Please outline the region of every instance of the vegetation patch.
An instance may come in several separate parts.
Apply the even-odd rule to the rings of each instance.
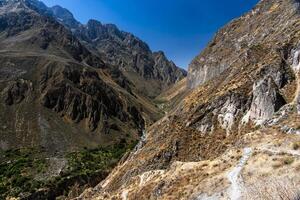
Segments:
[[[284,164],[286,165],[290,165],[294,162],[294,158],[290,157],[286,157],[283,161]]]
[[[299,150],[300,146],[300,141],[296,142],[295,141],[292,145],[292,149],[295,150]]]
[[[69,153],[63,157],[67,162],[66,166],[61,171],[58,175],[52,176],[48,173],[51,172],[50,159],[45,157],[45,153],[41,148],[33,149],[22,149],[6,151],[0,153],[0,199],[5,199],[8,197],[19,197],[22,199],[54,199],[57,197],[74,197],[84,190],[84,188],[94,186],[105,178],[125,153],[133,149],[136,144],[136,142],[129,144],[122,140],[119,144],[105,148],[101,147],[94,149],[85,149],[80,151]],[[45,177],[44,179],[38,177]]]
[[[36,150],[32,149],[21,149],[19,150],[10,150],[5,152],[1,152],[0,177],[0,199],[4,199],[8,196],[19,196],[22,192],[22,194],[34,192],[36,188],[40,188],[42,186],[42,182],[38,181],[34,179],[35,175],[47,169],[46,160],[42,158],[39,158],[35,155],[38,155]]]

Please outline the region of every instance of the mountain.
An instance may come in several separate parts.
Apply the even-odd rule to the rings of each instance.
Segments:
[[[51,9],[55,18],[64,25],[72,30],[75,36],[81,40],[85,44],[89,47],[91,51],[98,53],[106,63],[118,67],[131,82],[137,87],[139,91],[152,98],[156,97],[163,91],[186,76],[186,71],[177,67],[173,62],[168,60],[162,51],[156,52],[152,52],[147,44],[132,34],[130,33],[119,30],[117,26],[113,24],[103,24],[96,20],[89,20],[87,24],[83,25],[78,22],[69,11],[59,6],[53,6]]]
[[[232,21],[216,33],[214,38],[205,49],[191,63],[188,70],[187,87],[191,90],[183,100],[173,111],[147,129],[143,138],[138,147],[131,154],[126,156],[106,179],[93,188],[86,190],[78,199],[177,199],[196,199],[200,200],[215,199],[298,199],[300,179],[299,172],[300,95],[299,89],[300,81],[299,53],[300,29],[300,2],[296,0],[261,0],[252,10],[239,18]],[[170,97],[174,96],[171,89]],[[169,95],[162,95],[165,99]]]
[[[185,78],[178,82],[163,92],[158,96],[155,99],[155,101],[161,109],[163,109],[166,113],[171,112],[174,110],[172,109],[177,109],[182,101],[191,91],[187,86],[187,78]]]
[[[143,94],[140,87],[147,83],[153,83],[153,96],[158,95],[164,86],[157,91],[154,84],[170,86],[184,77],[185,71],[181,70],[173,63],[167,60],[162,52],[152,53],[145,43],[128,33],[121,33],[124,40],[115,46],[109,47],[115,42],[109,41],[106,47],[118,52],[118,47],[128,42],[128,46],[119,52],[130,52],[136,56],[135,61],[140,63],[140,57],[149,56],[149,65],[142,65],[147,73],[147,79],[134,71],[134,76],[129,76],[120,67],[107,59],[111,58],[106,51],[100,54],[101,44],[96,47],[96,43],[83,40],[84,33],[91,37],[85,27],[76,21],[70,12],[58,6],[49,8],[39,1],[35,0],[0,0],[0,136],[0,198],[17,197],[24,199],[53,199],[62,195],[77,196],[71,191],[79,191],[87,185],[90,187],[105,178],[111,169],[126,152],[133,148],[142,135],[146,127],[152,124],[162,117],[163,113],[149,96],[146,90]],[[118,31],[116,27],[112,25],[104,25],[106,31]],[[130,56],[123,59],[134,59]],[[126,65],[129,69],[133,65]],[[76,33],[83,30],[82,34]]]
[[[51,18],[41,15],[30,8],[31,4],[26,1],[9,1],[1,7],[1,13],[6,13],[0,16],[1,26],[1,83],[3,103],[1,107],[2,125],[6,127],[3,133],[2,141],[7,147],[16,146],[39,145],[42,140],[45,146],[49,145],[50,151],[60,150],[59,145],[65,149],[76,147],[78,142],[87,145],[102,140],[101,134],[107,132],[111,120],[118,120],[122,127],[126,127],[126,123],[130,124],[138,130],[142,131],[144,124],[139,105],[132,102],[137,100],[113,81],[107,73],[111,71],[98,56],[92,53],[68,30]],[[92,131],[99,134],[90,135],[91,138],[82,140],[85,134],[90,134]],[[79,138],[74,137],[75,142],[67,138],[77,134]],[[15,142],[19,135],[20,142]],[[55,119],[51,117],[52,109]],[[56,119],[58,124],[53,124]],[[75,129],[74,125],[80,125]],[[48,141],[47,137],[53,138]]]
[[[154,97],[171,85],[179,81],[186,76],[186,72],[178,67],[171,61],[167,59],[163,52],[152,52],[148,45],[135,36],[129,33],[121,31],[113,24],[102,24],[95,20],[91,20],[84,26],[80,26],[80,28],[75,31],[75,35],[79,37],[93,49],[101,54],[104,61],[118,67],[130,81],[131,81],[138,87],[139,91],[143,92],[150,97]]]
[[[72,13],[68,10],[57,5],[50,8],[50,9],[52,12],[54,17],[60,22],[72,30],[73,30],[79,27],[80,25],[80,24],[74,17]]]

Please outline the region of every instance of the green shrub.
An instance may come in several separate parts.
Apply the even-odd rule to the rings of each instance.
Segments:
[[[284,164],[286,165],[290,165],[294,162],[294,158],[288,157],[284,159]]]
[[[49,188],[49,193],[54,192],[60,195],[67,195],[73,183],[74,186],[79,181],[81,185],[88,184],[91,179],[99,177],[104,178],[107,174],[117,163],[126,152],[133,149],[137,142],[128,144],[122,140],[119,144],[105,148],[101,147],[94,149],[89,149],[85,148],[81,151],[71,153],[65,156],[68,162],[68,165],[60,176],[40,181],[35,180],[36,175],[45,173],[48,169],[48,164],[42,151],[37,149],[30,149],[10,150],[5,152],[1,152],[3,158],[0,164],[0,199],[4,199],[8,196],[17,197],[22,193],[33,193],[41,188]]]
[[[293,150],[298,150],[300,147],[300,142],[294,142],[292,145]]]

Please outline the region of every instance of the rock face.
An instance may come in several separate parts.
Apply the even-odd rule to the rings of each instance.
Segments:
[[[286,19],[294,13],[297,9],[297,2],[294,3],[292,7],[286,8],[286,10],[291,9],[291,10],[280,16],[276,14],[280,8],[278,1],[276,6],[273,1],[262,1],[259,5],[250,12],[240,18],[235,20],[223,28],[218,32],[213,40],[203,52],[193,60],[190,65],[188,78],[189,82],[189,87],[194,88],[208,81],[217,76],[225,70],[236,64],[235,63],[243,59],[247,59],[247,51],[252,48],[261,48],[259,44],[264,43],[267,41],[278,39],[278,46],[281,41],[286,41],[291,35],[293,31],[287,32],[287,34],[283,36],[280,28],[275,27],[275,24],[279,24],[282,29],[286,28],[283,24],[287,26],[294,26],[296,22],[292,20],[284,21]],[[247,29],[252,31],[247,33]],[[274,7],[270,7],[270,5],[274,5]],[[244,22],[248,20],[248,24]],[[265,6],[259,6],[263,4]]]
[[[138,140],[147,124],[151,124],[161,116],[159,109],[145,96],[137,90],[133,84],[118,67],[105,63],[97,51],[91,50],[91,44],[82,43],[82,38],[77,38],[73,29],[82,26],[75,20],[70,12],[57,6],[52,8],[46,7],[42,2],[34,0],[15,0],[11,1],[1,0],[0,5],[0,92],[0,122],[1,142],[6,149],[13,148],[40,146],[44,147],[49,153],[70,151],[86,147],[91,147],[110,145],[124,140],[130,142]],[[176,71],[160,69],[164,65],[159,65],[158,73],[169,73],[170,77],[177,76]],[[169,84],[177,80],[171,78],[165,81]],[[170,66],[178,69],[174,63]]]
[[[154,52],[153,54],[148,45],[135,36],[129,33],[121,31],[113,24],[102,24],[98,21],[94,20],[90,20],[85,26],[81,26],[75,31],[75,35],[79,37],[83,41],[89,45],[91,49],[93,49],[101,54],[105,62],[117,67],[122,71],[129,80],[133,82],[140,91],[151,97],[155,97],[162,91],[171,85],[181,80],[186,76],[186,72],[182,69],[178,68],[173,62],[167,59],[163,52]],[[149,83],[151,83],[151,87],[149,87]]]
[[[247,14],[231,22],[219,31],[213,40],[203,52],[191,62],[188,73],[188,87],[192,90],[178,106],[172,112],[149,128],[142,146],[120,163],[107,179],[94,188],[86,191],[79,199],[228,199],[269,199],[262,195],[269,191],[276,191],[271,199],[277,199],[283,191],[279,185],[286,185],[288,189],[287,198],[295,199],[300,190],[292,186],[299,184],[300,180],[296,167],[299,161],[299,149],[294,143],[300,139],[297,133],[300,124],[299,111],[299,56],[300,26],[299,1],[293,0],[263,0]],[[285,159],[289,159],[293,164],[283,165]],[[272,180],[264,179],[262,174],[268,175]]]
[[[118,93],[112,88],[107,86],[107,85],[99,76],[97,72],[86,68],[82,68],[79,66],[66,66],[61,73],[63,77],[60,81],[52,80],[56,78],[53,74],[42,74],[41,87],[44,88],[42,92],[42,105],[57,112],[69,117],[69,118],[78,123],[85,119],[89,130],[94,131],[100,124],[102,127],[104,132],[108,131],[105,128],[108,118],[115,117],[124,122],[129,122],[131,110],[128,108],[124,108],[122,99],[118,97]],[[144,129],[144,123],[143,118],[139,112],[132,115],[131,117],[139,128]],[[55,69],[50,69],[48,68],[45,70],[50,71],[55,74]],[[129,110],[122,110],[127,109]]]
[[[257,124],[261,124],[265,121],[271,118],[274,114],[276,112],[283,106],[286,104],[286,100],[282,97],[278,88],[271,77],[267,77],[267,78],[260,81],[253,86],[253,98],[250,110],[249,111],[245,116],[244,122],[249,122],[249,119],[253,121]],[[248,119],[245,118],[249,117]]]
[[[187,75],[186,71],[178,67],[171,61],[167,59],[163,52],[152,52],[147,44],[132,34],[130,33],[119,30],[117,26],[113,24],[103,24],[96,20],[89,20],[87,24],[85,25],[80,24],[74,17],[70,11],[59,6],[55,6],[51,8],[48,8],[47,13],[53,17],[59,22],[71,30],[76,37],[77,37],[90,48],[90,50],[97,54],[101,54],[102,59],[109,65],[115,66],[124,73],[127,79],[135,85],[139,91],[150,97],[157,97],[161,92],[182,79]]]
[[[296,75],[298,79],[299,80],[300,67],[299,56],[299,50],[296,50],[292,53],[294,54],[293,61],[293,69],[296,74]],[[300,94],[299,81],[298,82],[298,87],[296,91],[294,100],[297,105],[297,108],[299,114],[300,112]]]
[[[72,30],[73,30],[79,27],[80,25],[81,24],[77,21],[75,19],[72,13],[68,10],[57,5],[50,8],[53,13],[53,14],[57,20],[61,23],[65,25]]]
[[[21,103],[25,98],[29,96],[29,92],[30,92],[33,90],[32,85],[32,83],[24,80],[22,79],[12,83],[6,87],[3,91],[5,100],[5,104],[11,106],[9,105],[17,104]]]

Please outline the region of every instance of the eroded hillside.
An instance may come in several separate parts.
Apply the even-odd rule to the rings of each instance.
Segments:
[[[91,32],[75,34],[74,27],[86,32],[86,27],[75,20],[70,12],[58,6],[49,8],[40,1],[34,0],[0,0],[0,136],[0,198],[18,197],[22,199],[53,199],[59,196],[63,198],[77,196],[87,184],[89,188],[105,178],[121,157],[133,148],[142,135],[146,127],[152,124],[163,116],[163,112],[155,103],[153,98],[159,94],[165,87],[169,87],[186,76],[186,72],[167,59],[162,52],[152,53],[146,44],[131,34],[123,32],[119,39],[114,38],[108,25],[93,28],[99,30],[95,36],[104,38],[110,51],[119,52],[118,56],[123,57],[120,52],[131,53],[127,58],[133,61],[126,65],[129,70],[141,65],[141,71],[135,71],[133,80],[123,69],[120,63],[110,62],[108,58],[116,60],[104,51],[105,57],[99,50],[106,50],[90,38],[85,41],[83,35],[93,37]],[[137,86],[144,81],[158,86],[163,85],[153,95]],[[148,58],[147,65],[140,62],[144,55]],[[114,32],[122,33],[114,25]],[[113,45],[116,39],[120,43]]]
[[[300,9],[298,0],[262,0],[253,10],[238,19],[232,21],[217,33],[214,39],[202,53],[194,59],[189,68],[188,85],[193,90],[174,111],[150,127],[136,150],[122,160],[106,180],[101,182],[98,186],[85,191],[78,199],[120,199],[124,200],[147,199],[233,199],[295,199],[299,194],[298,186],[300,182],[299,171],[300,162],[299,158],[300,122],[299,87]]]

